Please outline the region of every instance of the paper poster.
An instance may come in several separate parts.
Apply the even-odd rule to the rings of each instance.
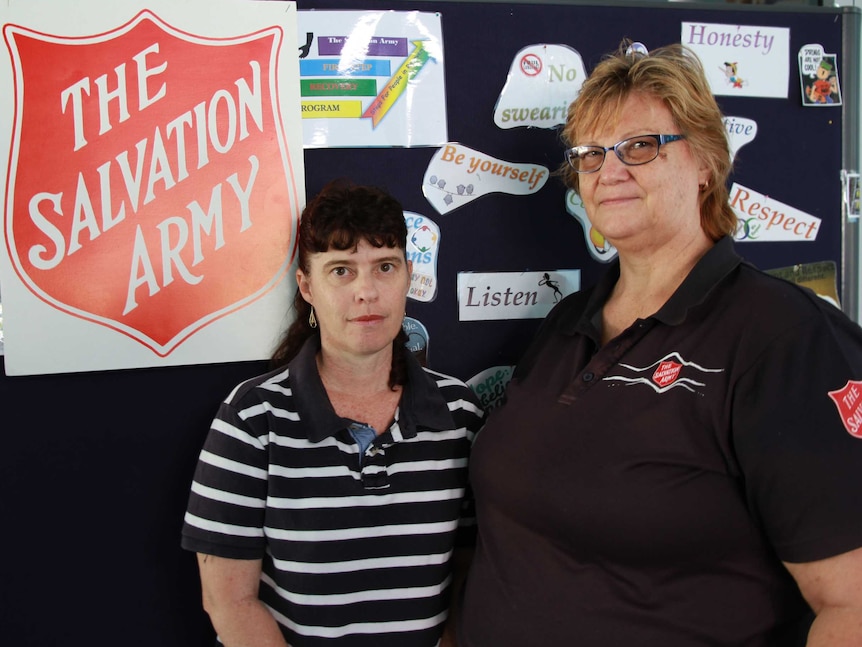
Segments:
[[[3,175],[3,247],[0,264],[3,292],[6,369],[11,374],[50,373],[260,359],[268,357],[286,322],[291,292],[285,280],[294,255],[296,223],[304,198],[294,4],[232,0],[178,3],[165,0],[130,2],[15,0],[0,6],[4,43],[0,57],[0,145]]]
[[[306,148],[335,147],[438,146],[447,141],[446,110],[441,19],[440,13],[376,11],[299,11],[300,51],[300,78],[302,101],[303,142]]]
[[[520,127],[554,128],[565,123],[569,104],[576,98],[587,75],[580,54],[568,45],[537,44],[521,49],[513,59],[506,82],[495,107],[494,122],[501,129]]]
[[[731,187],[729,202],[738,219],[738,228],[734,238],[740,242],[813,242],[817,237],[820,227],[820,219],[735,182]]]
[[[469,321],[544,318],[555,304],[568,295],[580,289],[580,270],[554,270],[546,271],[484,273],[460,272],[458,278],[459,321]]]
[[[803,106],[841,106],[842,102],[838,71],[837,55],[824,53],[822,45],[816,44],[808,44],[801,48],[798,55],[802,100]]]
[[[790,30],[786,28],[725,24],[683,22],[681,29],[681,42],[693,50],[699,57],[714,95],[784,98],[788,97],[789,69],[789,42]]]
[[[498,159],[456,143],[448,143],[435,154],[426,170],[422,188],[424,196],[440,214],[445,214],[487,194],[497,192],[515,195],[526,195],[538,192],[546,183],[549,173],[547,167],[526,163],[514,163]]]
[[[406,251],[407,260],[412,262],[412,272],[411,283],[408,293],[408,298],[421,302],[431,302],[436,298],[438,282],[437,275],[437,262],[440,245],[440,230],[438,225],[432,220],[426,216],[408,211],[404,212],[408,232],[407,236]]]

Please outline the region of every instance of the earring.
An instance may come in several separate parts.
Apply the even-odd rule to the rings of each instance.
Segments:
[[[308,322],[309,326],[313,329],[317,329],[318,325],[314,312],[313,306],[312,305],[308,319]]]

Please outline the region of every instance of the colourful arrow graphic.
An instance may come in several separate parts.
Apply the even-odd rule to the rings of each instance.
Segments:
[[[430,58],[422,40],[413,41],[415,48],[383,88],[380,93],[364,112],[361,118],[371,118],[373,129],[377,126],[405,90],[409,82],[415,77]]]

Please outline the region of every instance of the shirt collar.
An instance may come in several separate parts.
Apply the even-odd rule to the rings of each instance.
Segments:
[[[314,335],[306,341],[300,351],[288,364],[290,385],[294,398],[295,405],[301,419],[307,423],[309,441],[319,442],[348,427],[352,420],[338,416],[331,404],[317,369],[316,356],[320,348],[320,335]],[[407,374],[407,380],[402,390],[398,413],[398,421],[403,438],[415,437],[420,429],[444,430],[454,428],[455,424],[446,402],[437,387],[436,380],[423,369],[412,353],[405,349]]]
[[[669,325],[679,325],[685,320],[688,310],[704,302],[718,284],[743,261],[735,251],[732,238],[725,236],[704,254],[675,292],[655,315],[656,319]]]
[[[709,249],[691,270],[680,286],[653,317],[667,325],[678,325],[684,321],[688,310],[702,303],[721,281],[726,276],[743,261],[735,251],[732,238],[725,236]],[[619,260],[616,259],[601,278],[591,293],[582,313],[572,311],[561,322],[562,331],[567,334],[574,334],[590,324],[601,311],[619,277]]]

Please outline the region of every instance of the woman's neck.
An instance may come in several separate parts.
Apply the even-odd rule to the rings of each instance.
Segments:
[[[638,253],[631,250],[620,251],[620,276],[603,309],[603,323],[602,338],[603,344],[615,337],[637,320],[652,316],[663,306],[678,288],[701,258],[714,244],[708,237],[702,235],[693,237],[682,244],[678,241],[648,252]]]
[[[391,351],[381,357],[361,358],[353,361],[322,352],[317,355],[317,365],[321,380],[334,410],[339,416],[369,425],[380,435],[390,427],[401,396],[402,388],[399,384],[393,388],[389,385],[392,357]]]
[[[657,308],[663,305],[685,279],[700,259],[715,244],[699,229],[696,234],[684,239],[676,239],[668,242],[660,247],[639,251],[620,252],[620,277],[614,290],[613,296],[628,302],[639,301],[653,303]]]
[[[378,394],[382,391],[391,390],[389,384],[392,362],[392,350],[369,357],[351,358],[335,355],[322,349],[316,357],[319,375],[326,389],[331,392],[349,393],[355,396],[362,396]]]

